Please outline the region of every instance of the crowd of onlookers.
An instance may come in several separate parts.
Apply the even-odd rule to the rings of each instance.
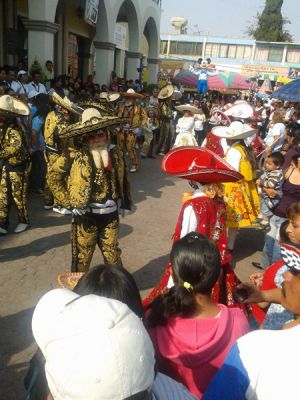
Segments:
[[[300,389],[297,383],[300,331],[300,104],[250,98],[242,99],[252,105],[255,114],[250,122],[258,131],[247,144],[253,149],[258,162],[263,154],[263,162],[256,184],[261,191],[260,213],[257,217],[256,227],[266,231],[262,261],[253,265],[262,270],[250,276],[251,283],[241,284],[238,301],[244,304],[231,308],[213,302],[211,295],[221,271],[220,255],[215,243],[196,232],[191,232],[173,244],[170,256],[173,272],[174,285],[168,292],[161,295],[145,308],[133,277],[124,268],[102,265],[92,269],[80,279],[74,290],[56,289],[43,296],[35,310],[32,323],[34,336],[39,348],[32,360],[25,381],[29,400],[97,399],[126,400],[170,399],[259,399],[263,400],[300,399]],[[27,73],[20,64],[17,69],[8,67],[0,68],[0,93],[16,96],[30,104],[31,116],[27,125],[32,160],[31,177],[31,190],[39,193],[43,193],[45,178],[43,124],[51,106],[47,94],[51,88],[62,97],[66,96],[74,103],[88,98],[99,99],[102,92],[123,92],[131,89],[145,95],[139,102],[146,108],[161,108],[158,86],[147,88],[138,80],[124,80],[113,75],[109,86],[96,84],[92,75],[85,81],[64,75],[55,77],[52,62],[48,60],[43,71],[32,72],[30,81]],[[172,99],[171,133],[168,150],[176,144],[177,127],[180,114],[176,106],[181,103],[190,104],[193,108],[187,108],[187,118],[193,118],[191,110],[197,109],[192,130],[197,145],[208,146],[212,145],[222,158],[226,149],[220,140],[212,137],[210,130],[220,122],[215,111],[223,112],[239,99],[232,96],[218,96],[201,99],[182,92],[180,97]],[[160,132],[158,124],[155,128],[158,142]],[[159,111],[156,116],[159,122]]]
[[[54,66],[52,61],[48,60],[45,64],[44,68],[39,67],[34,69],[30,72],[26,71],[21,62],[15,67],[7,65],[0,68],[0,94],[10,94],[15,95],[22,99],[28,99],[30,92],[35,91],[39,93],[46,93],[52,88],[62,97],[66,96],[72,101],[76,103],[80,100],[93,98],[98,99],[101,92],[124,92],[131,88],[140,93],[144,93],[146,89],[139,79],[133,80],[128,80],[116,77],[113,73],[110,85],[100,85],[94,82],[94,75],[88,75],[85,81],[78,76],[75,78],[67,74],[57,75],[54,74]]]

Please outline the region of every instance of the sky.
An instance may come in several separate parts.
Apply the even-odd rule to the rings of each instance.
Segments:
[[[172,33],[174,30],[170,23],[171,16],[180,16],[188,18],[188,33],[198,32],[202,35],[240,37],[247,37],[246,31],[248,26],[253,22],[256,13],[262,11],[266,0],[173,0],[162,0],[161,33]],[[284,27],[293,35],[294,42],[300,43],[300,0],[284,0],[282,11],[283,16],[289,19],[292,22]]]

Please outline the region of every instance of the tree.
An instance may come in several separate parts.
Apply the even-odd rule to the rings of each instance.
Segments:
[[[248,28],[248,33],[252,36],[257,40],[261,41],[276,42],[292,42],[293,38],[288,31],[283,29],[284,25],[285,25],[291,22],[282,16],[281,9],[283,4],[283,0],[266,0],[264,9],[261,13],[257,13],[256,20],[253,25]]]
[[[37,72],[38,73],[41,75],[41,79],[43,83],[45,81],[45,77],[43,69],[39,61],[38,61],[36,57],[30,67],[29,72],[30,76],[32,77],[33,74]]]

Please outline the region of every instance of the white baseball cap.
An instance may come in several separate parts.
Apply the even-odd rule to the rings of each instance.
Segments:
[[[38,303],[33,314],[32,328],[35,339],[46,359],[45,370],[50,391],[55,400],[121,400],[150,388],[154,380],[154,350],[150,339],[140,319],[124,304],[118,301],[94,295],[80,296],[66,289],[55,289],[44,295]]]
[[[18,71],[17,75],[19,78],[20,75],[24,75],[28,73],[24,70],[19,70],[21,71]]]

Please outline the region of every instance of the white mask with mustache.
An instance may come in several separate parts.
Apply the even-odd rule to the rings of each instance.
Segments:
[[[95,165],[97,169],[103,168],[107,168],[109,165],[109,154],[107,149],[107,145],[101,144],[95,144],[89,146],[89,150],[93,158]]]

